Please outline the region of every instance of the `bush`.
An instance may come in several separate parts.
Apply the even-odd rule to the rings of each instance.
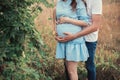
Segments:
[[[50,6],[46,0],[1,0],[0,3],[0,72],[1,76],[0,77],[1,79],[10,80],[47,80],[51,80],[51,79],[48,75],[43,73],[44,68],[41,66],[46,62],[42,62],[45,53],[43,49],[44,47],[44,45],[40,36],[39,32],[35,29],[34,24],[34,19],[39,12],[43,10],[42,9],[39,5],[38,3],[40,2],[47,6]],[[39,54],[40,53],[42,54]]]

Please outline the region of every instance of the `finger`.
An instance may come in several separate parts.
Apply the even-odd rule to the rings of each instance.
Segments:
[[[58,41],[60,39],[58,37],[54,37],[56,38],[54,39]]]
[[[68,32],[64,32],[65,35],[70,35],[72,34]]]
[[[60,42],[67,42],[69,40],[63,39],[61,39]]]
[[[56,24],[59,24],[60,20],[58,20],[57,19]]]
[[[59,19],[59,24],[62,24],[63,22],[63,20],[61,19]]]
[[[66,42],[66,40],[62,37],[56,37],[55,39],[59,42]]]
[[[55,35],[58,36],[58,33],[56,31]]]
[[[62,37],[56,36],[55,39],[58,40],[62,40],[64,38]]]
[[[63,37],[58,37],[57,35],[56,39],[60,42],[64,42],[68,41],[67,38]]]

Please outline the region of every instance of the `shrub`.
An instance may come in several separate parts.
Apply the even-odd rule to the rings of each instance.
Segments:
[[[34,24],[34,19],[39,12],[43,10],[42,9],[38,4],[40,2],[47,6],[51,6],[50,5],[46,0],[1,0],[0,3],[0,74],[1,74],[0,78],[7,80],[46,80],[46,79],[48,80],[52,79],[50,77],[43,73],[44,68],[41,66],[46,62],[42,62],[44,55],[43,54],[45,53],[43,49],[44,47],[41,37],[38,31],[35,29]],[[40,53],[42,54],[39,54]]]

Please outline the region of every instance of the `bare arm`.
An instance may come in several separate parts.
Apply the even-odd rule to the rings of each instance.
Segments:
[[[56,8],[54,8],[53,11],[53,34],[56,34]]]
[[[53,28],[55,31],[56,23],[56,8],[54,8],[53,11]]]
[[[62,38],[56,37],[56,39],[60,42],[65,42],[75,39],[79,37],[84,36],[88,34],[96,31],[100,28],[101,20],[101,15],[99,14],[93,14],[92,17],[92,25],[88,27],[87,27],[83,30],[75,34],[65,33],[66,35],[66,37]]]
[[[60,23],[70,23],[78,26],[87,27],[89,25],[87,23],[81,20],[78,20],[66,17],[61,17],[59,20]]]
[[[92,25],[88,27],[87,27],[83,30],[74,35],[75,37],[76,38],[87,35],[88,34],[96,31],[100,28],[101,24],[101,14],[93,14],[92,17]]]
[[[60,17],[59,22],[62,23],[68,23],[82,27],[87,27],[89,22],[89,19],[87,18],[89,18],[87,13],[85,3],[84,5],[83,1],[78,0],[80,1],[77,3],[75,14],[76,13],[78,19],[76,19],[69,17],[67,17],[63,16],[65,17]]]
[[[88,27],[87,27],[81,31],[75,34],[68,33],[64,33],[67,35],[63,38],[56,37],[56,39],[60,42],[65,42],[75,39],[79,37],[84,36],[90,33],[97,31],[100,27],[101,25],[100,26],[101,22],[102,6],[102,0],[98,0],[92,3],[92,13],[91,17],[92,15],[91,22],[92,20],[92,25],[91,25]]]

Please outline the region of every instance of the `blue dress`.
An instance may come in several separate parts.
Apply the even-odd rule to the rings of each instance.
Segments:
[[[57,43],[56,52],[56,58],[59,59],[64,59],[68,61],[74,61],[78,62],[79,61],[85,61],[87,60],[89,56],[87,48],[85,44],[85,41],[83,37],[81,37],[76,39],[75,39],[68,42],[63,43],[59,42]],[[56,9],[56,18],[58,19],[62,16],[68,17],[71,18],[79,20],[77,19],[79,19],[84,21],[88,23],[89,21],[86,11],[86,9],[84,3],[80,0],[76,0],[77,2],[76,11],[73,11],[71,6],[70,3],[71,5],[71,0],[68,0],[65,2],[61,0],[60,0],[57,2]],[[66,36],[62,33],[66,32],[69,32],[73,34],[74,34],[82,30],[83,29],[79,26],[68,23],[64,23],[62,24],[57,24],[56,27],[58,35],[63,37]]]

